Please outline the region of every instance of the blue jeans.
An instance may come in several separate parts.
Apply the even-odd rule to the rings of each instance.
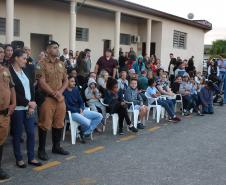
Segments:
[[[213,105],[211,104],[209,104],[206,106],[203,105],[202,108],[203,113],[213,113],[214,112],[213,109]]]
[[[224,82],[225,76],[225,72],[220,72],[219,77],[220,82],[219,86],[219,90],[222,91],[223,89]]]
[[[23,130],[23,126],[24,126],[27,137],[26,143],[27,147],[27,149],[28,161],[32,161],[34,159],[34,155],[35,137],[35,119],[34,115],[28,118],[26,113],[28,112],[25,110],[15,110],[11,118],[12,126],[13,145],[14,153],[16,160],[19,161],[23,160],[23,158],[21,152],[20,141],[22,134]]]
[[[78,122],[81,126],[83,131],[84,131],[84,134],[91,134],[96,127],[97,127],[99,123],[100,124],[103,118],[102,114],[101,114],[97,112],[86,110],[85,111],[84,109],[83,114],[77,113],[72,113],[72,117],[73,121],[74,121]]]
[[[166,111],[169,115],[170,118],[172,118],[176,115],[174,111],[174,104],[172,100],[166,100],[161,99],[157,100],[157,103],[163,107],[164,107]]]

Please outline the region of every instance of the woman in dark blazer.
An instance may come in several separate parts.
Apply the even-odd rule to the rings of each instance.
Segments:
[[[36,102],[33,100],[35,99],[34,94],[34,68],[28,65],[26,60],[27,56],[23,50],[15,50],[12,57],[12,64],[9,68],[11,75],[15,85],[16,96],[17,102],[15,111],[12,116],[11,120],[13,141],[13,145],[14,153],[16,160],[16,165],[21,168],[25,168],[26,166],[21,153],[20,142],[21,134],[22,136],[23,126],[24,126],[26,132],[27,138],[27,147],[28,163],[35,166],[39,166],[42,164],[34,158],[35,133],[35,122],[34,111],[36,107]]]

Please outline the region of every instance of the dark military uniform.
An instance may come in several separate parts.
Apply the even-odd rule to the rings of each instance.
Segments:
[[[54,62],[47,57],[38,63],[36,67],[36,78],[38,81],[38,87],[44,95],[43,102],[36,102],[39,106],[39,140],[38,157],[42,160],[48,160],[48,156],[45,151],[46,137],[47,132],[52,126],[52,139],[53,145],[52,152],[58,154],[64,155],[68,155],[69,153],[59,146],[61,141],[64,124],[64,120],[66,112],[66,108],[64,98],[62,95],[57,98],[52,95],[63,87],[63,82],[67,81],[67,75],[66,70],[63,63],[57,57]],[[54,41],[50,41],[47,46],[56,45],[60,45]],[[44,86],[43,88],[41,84],[40,79],[45,80]]]
[[[1,169],[1,165],[3,150],[3,145],[8,135],[9,129],[10,120],[10,116],[8,116],[8,109],[11,102],[11,88],[15,87],[14,86],[14,82],[13,84],[12,79],[10,73],[8,69],[0,65],[0,180],[4,180],[9,178],[8,174],[7,174]],[[14,99],[14,103],[16,102]]]

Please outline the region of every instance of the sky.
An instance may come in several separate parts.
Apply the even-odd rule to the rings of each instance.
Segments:
[[[212,23],[213,29],[207,33],[205,35],[205,44],[211,44],[213,40],[222,39],[226,39],[226,1],[224,0],[126,0],[135,3],[168,13],[185,18],[187,18],[188,13],[193,13],[194,15],[194,20],[202,20],[204,19]]]

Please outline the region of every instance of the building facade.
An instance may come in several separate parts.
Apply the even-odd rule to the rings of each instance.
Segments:
[[[65,48],[69,48],[75,51],[79,51],[88,48],[92,50],[92,54],[93,66],[106,48],[110,48],[114,49],[115,57],[118,57],[120,47],[125,53],[131,47],[140,54],[146,55],[156,54],[157,57],[161,59],[163,67],[167,69],[169,61],[169,53],[174,53],[175,56],[179,56],[187,59],[194,55],[197,68],[202,68],[203,53],[204,47],[204,36],[207,31],[211,30],[212,25],[205,21],[193,21],[185,19],[149,8],[121,0],[31,0],[0,0],[0,43],[9,43],[13,40],[22,40],[26,45],[31,47],[33,51],[33,56],[36,57],[40,51],[44,50],[45,43],[49,38],[59,42],[61,49]]]

